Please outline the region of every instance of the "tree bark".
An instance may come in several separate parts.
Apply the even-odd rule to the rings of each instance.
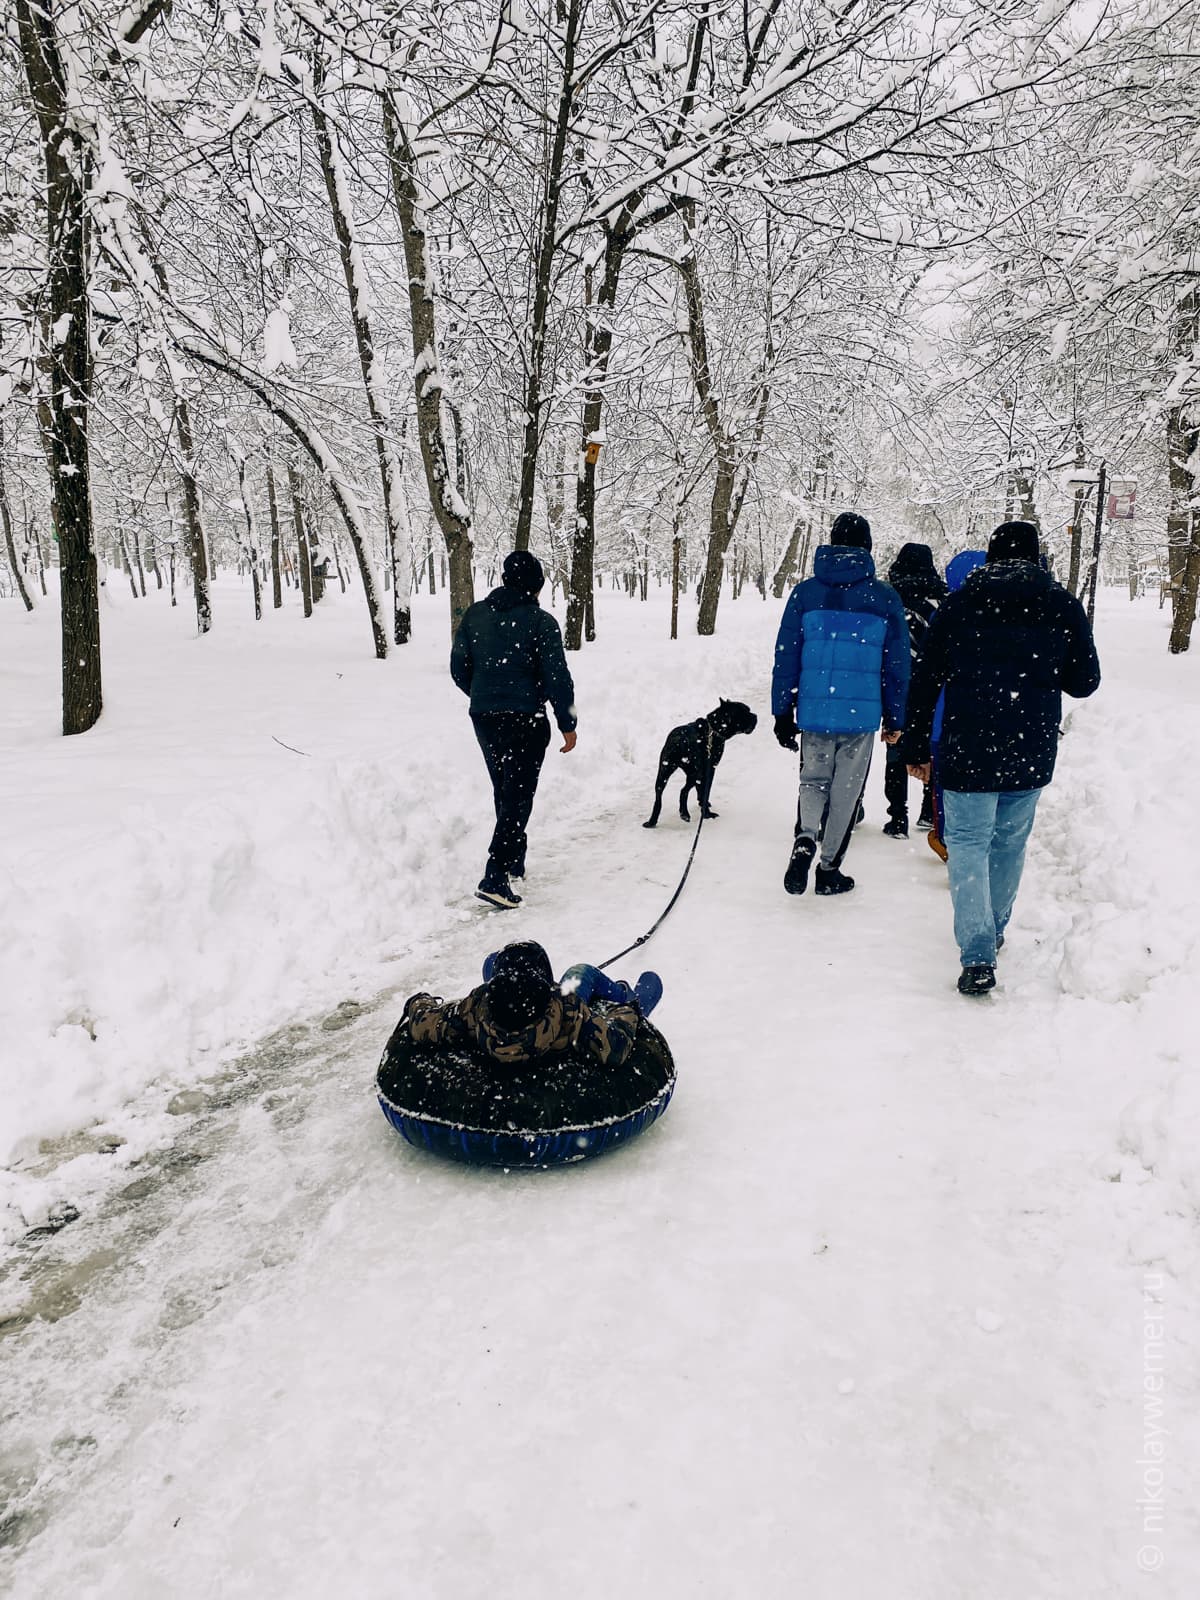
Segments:
[[[298,565],[304,617],[311,618],[313,610],[312,574],[307,530],[304,518],[299,475],[293,465],[289,464],[287,469],[298,555]]]
[[[402,117],[390,92],[381,97],[384,140],[389,163],[393,201],[401,227],[407,273],[418,435],[432,512],[443,537],[449,559],[450,619],[452,633],[474,599],[470,513],[452,474],[445,432],[443,376],[439,366],[436,309],[432,262],[420,196],[417,160]]]
[[[1168,410],[1166,420],[1169,502],[1167,522],[1168,566],[1173,619],[1168,649],[1172,655],[1187,652],[1195,617],[1200,576],[1200,516],[1197,509],[1199,486],[1188,465],[1200,445],[1200,410],[1195,403],[1182,400]],[[1171,330],[1170,355],[1177,362],[1187,357],[1200,338],[1200,287],[1192,287],[1182,295],[1177,305]]]
[[[326,116],[321,97],[325,71],[321,45],[313,53],[314,92],[311,107],[321,164],[346,286],[362,380],[375,443],[384,510],[386,545],[392,561],[394,638],[398,646],[411,638],[411,535],[399,461],[392,433],[391,410],[386,383],[379,372],[374,334],[368,308],[365,275],[337,131]]]
[[[282,603],[281,564],[280,560],[281,546],[280,524],[276,488],[272,463],[268,461],[265,469],[271,537],[270,554],[272,581],[272,593],[273,609],[281,609]]]
[[[256,621],[262,621],[262,595],[256,522],[246,486],[245,459],[239,458],[235,462],[240,496],[246,528],[246,555],[252,579],[253,600]]]
[[[557,239],[558,215],[567,138],[574,107],[575,54],[580,28],[584,0],[567,0],[561,47],[562,74],[558,106],[545,177],[539,246],[534,272],[534,287],[525,388],[525,418],[514,548],[528,550],[531,532],[543,407],[542,385],[545,357],[545,340]]]
[[[48,334],[43,362],[51,390],[43,412],[43,442],[50,471],[53,512],[59,544],[62,646],[62,719],[64,736],[85,732],[99,719],[103,705],[97,567],[93,533],[88,427],[93,385],[88,303],[89,235],[86,191],[90,176],[89,150],[72,126],[70,76],[61,54],[53,14],[30,0],[16,0],[16,18],[25,75],[39,126],[45,170],[48,259]]]
[[[27,612],[33,612],[34,604],[28,592],[25,582],[23,569],[18,559],[16,551],[10,505],[8,497],[2,459],[0,459],[0,519],[2,519],[6,551],[9,564],[19,596]]]

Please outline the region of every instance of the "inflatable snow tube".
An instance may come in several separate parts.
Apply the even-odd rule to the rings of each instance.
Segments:
[[[376,1076],[376,1091],[383,1114],[406,1141],[417,1148],[471,1164],[500,1167],[544,1167],[579,1161],[628,1142],[658,1119],[668,1107],[675,1085],[675,1066],[665,1038],[643,1018],[631,1056],[620,1067],[604,1066],[574,1051],[518,1065],[500,1063],[483,1053],[464,1049],[437,1049],[413,1044],[405,1024],[399,1025],[388,1042]]]

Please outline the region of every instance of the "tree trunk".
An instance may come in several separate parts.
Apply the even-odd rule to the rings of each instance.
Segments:
[[[1197,511],[1198,484],[1188,465],[1200,444],[1200,410],[1195,401],[1182,401],[1169,409],[1166,418],[1166,440],[1169,498],[1167,524],[1168,564],[1173,620],[1168,651],[1173,654],[1183,653],[1189,648],[1197,601],[1197,542],[1200,537],[1200,516]],[[1170,354],[1175,363],[1187,358],[1200,338],[1200,287],[1193,287],[1182,295],[1177,305],[1171,331]]]
[[[88,431],[92,378],[88,293],[89,271],[89,227],[85,196],[90,178],[88,151],[72,125],[69,74],[61,55],[53,13],[29,0],[16,0],[16,18],[25,74],[39,126],[46,174],[46,211],[48,254],[48,336],[43,360],[50,391],[44,413],[43,442],[50,471],[53,512],[58,539],[61,604],[63,733],[68,736],[93,727],[103,710],[97,564],[93,538]]]
[[[281,609],[282,603],[281,562],[281,535],[276,488],[272,464],[268,461],[265,468],[271,538],[270,553],[273,609]]]
[[[784,553],[773,579],[772,591],[776,599],[781,599],[785,591],[793,585],[796,579],[800,542],[807,526],[807,517],[803,514],[796,519],[791,532]]]
[[[27,612],[32,612],[34,605],[26,587],[23,569],[16,553],[11,512],[3,469],[3,462],[0,458],[0,521],[2,519],[7,557],[18,593]]]
[[[392,558],[395,643],[404,644],[411,638],[410,557],[411,537],[399,462],[392,435],[391,410],[385,377],[380,373],[368,305],[364,265],[360,251],[338,134],[325,115],[321,94],[326,69],[320,45],[312,57],[314,89],[311,106],[318,148],[345,280],[365,396],[372,427],[381,482],[387,546]]]
[[[212,627],[209,566],[202,516],[200,491],[195,474],[195,449],[188,403],[182,395],[177,395],[175,402],[175,423],[181,458],[179,466],[183,494],[184,508],[198,635],[205,635]]]
[[[714,634],[720,593],[724,572],[724,559],[733,535],[733,508],[736,462],[731,456],[725,455],[718,458],[716,478],[710,508],[709,535],[697,622],[697,632],[704,637]]]
[[[450,570],[450,623],[453,632],[474,599],[470,513],[453,477],[445,433],[443,377],[439,365],[433,271],[424,215],[421,208],[417,160],[401,113],[389,91],[382,98],[384,140],[390,168],[392,196],[401,227],[405,256],[414,365],[413,371],[418,435],[432,512],[446,544]]]
[[[246,528],[246,555],[251,574],[255,617],[256,622],[262,620],[262,596],[256,523],[246,486],[245,460],[239,458],[235,462],[240,496]]]
[[[308,619],[313,613],[312,575],[307,531],[304,519],[299,476],[294,466],[289,464],[287,469],[298,555],[297,561],[303,605],[303,615]]]
[[[531,530],[543,408],[542,387],[545,353],[545,340],[554,262],[557,245],[558,213],[568,132],[574,107],[575,52],[580,30],[583,0],[566,0],[566,14],[558,13],[564,24],[560,48],[562,69],[558,106],[545,177],[539,246],[534,271],[534,287],[525,388],[525,418],[514,548],[528,549]]]
[[[612,315],[625,253],[633,234],[619,225],[608,230],[604,260],[604,273],[598,297],[588,308],[584,344],[585,368],[582,440],[577,459],[575,525],[572,543],[570,585],[564,642],[567,650],[578,650],[586,639],[594,639],[594,577],[596,468],[602,437],[604,386],[613,338]]]

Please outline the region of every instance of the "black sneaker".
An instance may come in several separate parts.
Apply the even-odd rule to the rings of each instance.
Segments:
[[[826,869],[818,867],[816,871],[815,894],[820,895],[838,895],[854,890],[855,880],[836,869]]]
[[[935,820],[931,813],[922,810],[917,820],[916,827],[921,831],[928,831],[933,828]]]
[[[854,826],[861,824],[865,819],[865,806],[860,801],[855,818]]]
[[[890,819],[883,827],[882,831],[885,836],[897,839],[908,839],[908,823],[906,818]]]
[[[815,843],[812,839],[805,837],[795,842],[784,879],[784,886],[787,893],[795,895],[803,894],[807,886],[810,868],[816,849]]]
[[[486,878],[477,886],[476,897],[499,909],[514,909],[521,904],[521,897],[513,891],[506,879],[490,880]]]
[[[992,965],[978,964],[964,967],[959,976],[957,987],[960,994],[974,996],[985,994],[996,986],[995,969]]]

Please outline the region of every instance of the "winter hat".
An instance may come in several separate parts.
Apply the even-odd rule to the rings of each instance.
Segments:
[[[527,550],[516,550],[507,555],[502,565],[502,580],[503,586],[518,593],[531,596],[536,595],[544,585],[544,571],[538,559]]]
[[[537,941],[516,941],[507,945],[490,957],[485,965],[485,977],[490,978],[512,973],[531,972],[548,984],[553,984],[553,970],[547,953]]]
[[[554,989],[552,971],[547,954],[539,944],[529,941],[509,944],[492,958],[490,979],[487,984],[488,1010],[493,1021],[506,1032],[518,1032],[544,1014]]]
[[[872,547],[870,525],[866,518],[854,512],[843,512],[837,516],[830,530],[829,544],[861,549],[869,552]]]
[[[1040,552],[1038,529],[1029,522],[1017,520],[1004,523],[997,527],[990,540],[987,551],[988,563],[1019,560],[1037,564]]]
[[[889,569],[889,579],[902,578],[937,578],[932,549],[928,544],[920,542],[908,542],[903,545]]]
[[[968,550],[958,553],[948,564],[945,575],[948,590],[952,593],[961,588],[970,574],[978,568],[984,565],[987,559],[986,553],[981,550]]]

